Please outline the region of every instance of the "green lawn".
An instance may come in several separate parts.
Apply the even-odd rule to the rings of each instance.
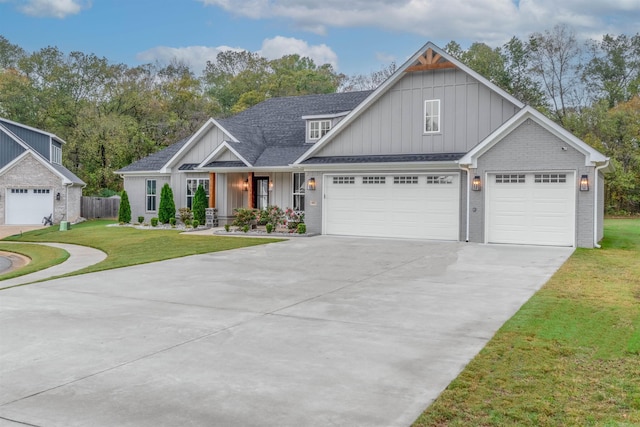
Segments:
[[[17,244],[9,244],[0,242],[0,251],[4,251],[16,253],[24,255],[30,258],[31,262],[27,266],[11,272],[0,275],[0,281],[12,278],[35,272],[58,264],[68,259],[69,255],[65,250],[48,246],[41,245],[27,244],[15,245]],[[3,284],[0,282],[0,288]]]
[[[72,275],[123,267],[191,255],[227,250],[281,241],[281,239],[247,238],[242,237],[204,236],[182,234],[177,230],[141,230],[130,227],[106,227],[114,221],[96,220],[74,225],[71,230],[62,231],[56,226],[24,233],[20,236],[12,236],[4,239],[8,241],[33,242],[52,242],[67,243],[87,246],[102,250],[107,254],[107,258],[99,263],[73,273]]]
[[[415,422],[415,426],[622,426],[640,425],[640,220],[636,219],[605,220],[605,239],[600,250],[578,249],[545,286],[514,315],[429,408]]]

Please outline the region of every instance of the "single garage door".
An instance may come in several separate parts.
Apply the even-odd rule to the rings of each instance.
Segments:
[[[576,186],[573,172],[566,173],[530,173],[520,174],[504,173],[488,174],[487,185],[487,242],[492,243],[502,243],[565,246],[575,246],[575,196]]]
[[[52,214],[53,206],[53,192],[49,189],[42,189],[8,188],[6,192],[5,211],[6,211],[5,224],[27,225],[34,224],[42,224],[43,217],[47,217]]]
[[[324,234],[363,236],[455,240],[459,240],[459,173],[424,174],[402,174],[326,175],[324,182]]]

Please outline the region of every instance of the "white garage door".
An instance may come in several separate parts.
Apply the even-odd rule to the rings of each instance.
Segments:
[[[52,214],[53,206],[53,192],[49,189],[36,189],[14,188],[8,188],[6,192],[6,209],[5,224],[17,224],[21,225],[42,224],[43,217],[47,217]]]
[[[443,173],[441,174],[381,174],[359,175],[333,175],[325,176],[324,187],[324,234],[384,237],[414,238],[448,240],[459,240],[459,173]]]
[[[503,243],[566,246],[573,246],[575,242],[575,196],[576,186],[573,172],[561,173],[489,174],[487,185],[487,242],[492,243]]]

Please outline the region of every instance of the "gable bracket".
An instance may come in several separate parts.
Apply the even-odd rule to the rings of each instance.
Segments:
[[[424,71],[430,70],[456,68],[455,64],[443,59],[441,55],[433,52],[432,48],[429,48],[424,54],[418,57],[419,64],[411,66],[406,68],[405,72]],[[438,61],[443,60],[442,63]]]

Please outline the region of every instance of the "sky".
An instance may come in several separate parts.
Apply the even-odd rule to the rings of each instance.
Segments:
[[[252,51],[270,59],[293,53],[312,58],[318,64],[330,63],[337,71],[348,75],[365,74],[378,70],[395,60],[399,65],[429,41],[443,48],[452,39],[465,48],[474,42],[483,42],[493,47],[500,46],[514,36],[525,39],[533,32],[543,32],[558,24],[568,24],[580,39],[599,39],[605,34],[636,34],[640,29],[640,0],[24,0],[0,0],[0,35],[29,52],[56,45],[62,52],[80,51],[132,66],[157,61],[163,64],[175,59],[188,63],[198,76],[204,68],[207,60],[214,60],[219,51],[231,49]]]

